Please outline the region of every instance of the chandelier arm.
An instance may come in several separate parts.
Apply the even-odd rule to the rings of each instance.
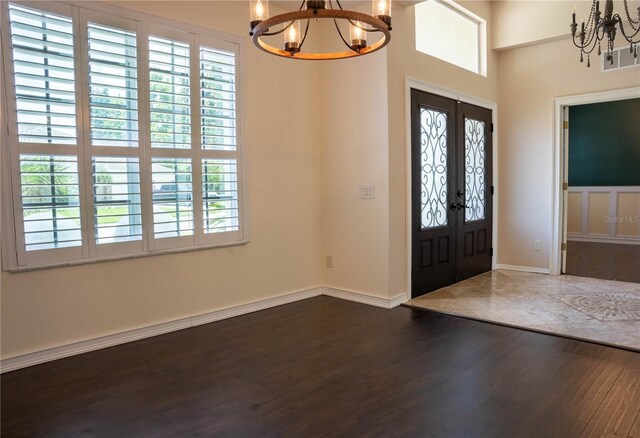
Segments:
[[[600,23],[596,23],[591,27],[589,29],[588,35],[586,39],[585,46],[587,46],[591,45],[594,41],[595,40],[596,42],[601,40],[604,36],[604,25],[603,27]],[[598,31],[603,28],[602,36],[601,38]]]
[[[588,55],[594,52],[595,49],[597,45],[597,41],[595,41],[591,46],[590,48],[587,46],[586,45],[587,49],[584,49],[583,47],[582,51],[583,53]]]
[[[631,35],[629,36],[628,37],[624,29],[623,23],[618,14],[617,14],[613,16],[613,18],[617,18],[620,29],[623,36],[629,43],[636,44],[640,42],[640,38],[638,41],[633,41],[633,40],[636,36],[640,35],[640,28],[636,30],[635,28],[632,29],[636,31]]]
[[[595,48],[596,44],[604,39],[605,34],[604,27],[604,23],[602,19],[599,20],[601,21],[595,22],[595,16],[594,19],[594,23],[589,29],[588,35],[584,42],[582,46],[576,46],[581,48],[590,46],[593,42]]]
[[[338,33],[340,37],[343,42],[349,49],[353,50],[350,44],[347,42],[342,34],[336,19],[334,18],[333,20]]]
[[[295,22],[295,20],[294,20],[280,30],[279,31],[269,32],[264,32],[262,35],[266,36],[270,36],[277,35],[282,33],[292,26]]]
[[[301,51],[303,46],[306,39],[309,28],[310,23],[310,19],[307,19],[307,23],[305,29],[304,34],[299,47],[297,52]]]
[[[597,45],[598,40],[593,40],[583,45],[576,43],[576,37],[574,36],[572,41],[575,47],[581,50],[584,54],[588,54],[592,53]]]
[[[592,53],[595,49],[598,43],[598,42],[602,40],[597,38],[593,38],[589,41],[583,44],[581,43],[579,44],[576,42],[578,38],[579,37],[573,36],[572,41],[575,47],[581,50],[583,53],[588,54]]]
[[[575,42],[580,39],[580,34],[576,34],[573,38],[573,45],[575,46],[583,51],[585,47],[589,47],[592,43],[595,47],[596,43],[602,39],[598,37],[598,31],[594,32],[590,31],[588,37],[584,40],[579,43]]]

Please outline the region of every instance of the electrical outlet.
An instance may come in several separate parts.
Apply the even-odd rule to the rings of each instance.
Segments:
[[[333,268],[333,259],[331,255],[327,255],[326,258],[326,267],[329,268]]]
[[[534,250],[536,251],[540,251],[541,249],[541,241],[539,240],[534,240]]]
[[[375,199],[375,185],[367,184],[365,185],[361,185],[360,188],[360,199]]]

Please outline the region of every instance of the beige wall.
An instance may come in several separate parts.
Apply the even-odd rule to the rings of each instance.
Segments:
[[[320,87],[310,85],[319,80],[319,71],[313,64],[276,59],[253,48],[247,36],[247,4],[243,2],[116,2],[121,6],[246,37],[246,109],[247,133],[245,153],[245,170],[249,211],[248,222],[251,242],[243,246],[12,274],[2,272],[2,357],[7,358],[34,351],[184,317],[292,291],[321,285],[320,134]]]
[[[323,132],[323,255],[333,257],[333,268],[324,267],[323,276],[325,285],[351,291],[360,291],[379,296],[387,297],[389,248],[388,243],[388,189],[387,166],[388,162],[387,139],[387,57],[384,49],[379,52],[359,59],[333,61],[321,64],[321,73],[325,87],[323,102],[325,110],[324,125],[329,128]],[[375,199],[360,199],[359,188],[361,184],[375,184]]]
[[[603,73],[595,65],[589,69],[578,61],[579,53],[568,39],[499,52],[499,138],[500,142],[499,163],[500,174],[499,189],[500,220],[499,241],[499,263],[544,268],[549,268],[549,249],[552,227],[553,129],[553,99],[558,97],[640,86],[640,76],[637,69],[632,69]],[[543,251],[533,251],[533,240],[541,240]]]
[[[528,1],[494,1],[492,14],[494,49],[501,50],[548,41],[560,39],[570,35],[571,11],[574,6],[576,10],[576,20],[579,27],[581,18],[591,9],[591,1]],[[620,5],[616,2],[616,11],[624,12]],[[604,12],[604,2],[602,2],[602,8]]]
[[[583,18],[588,18],[592,5],[592,1],[578,0],[574,1],[524,0],[492,1],[493,42],[494,50],[502,50],[568,38],[570,34],[571,13],[574,7],[578,26]],[[614,12],[625,16],[623,0],[614,0]],[[636,6],[630,5],[630,13],[636,18]],[[604,12],[605,1],[601,1],[601,11]]]

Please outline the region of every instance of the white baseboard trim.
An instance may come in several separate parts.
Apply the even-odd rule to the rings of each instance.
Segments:
[[[391,299],[387,298],[370,295],[366,293],[346,290],[324,286],[323,289],[323,295],[324,295],[374,306],[390,309],[399,305],[406,301],[406,294],[401,294],[396,296]]]
[[[147,338],[212,322],[278,306],[317,296],[322,295],[322,287],[308,289],[294,292],[210,312],[203,314],[132,330],[78,342],[1,360],[0,365],[0,373],[3,373],[62,358]]]
[[[501,269],[508,270],[525,272],[545,274],[549,274],[550,270],[547,268],[542,268],[525,266],[515,265],[503,264],[497,263],[497,269]]]
[[[397,306],[406,301],[406,295],[402,294],[389,299],[370,295],[362,292],[349,291],[328,287],[318,287],[309,289],[288,293],[215,311],[140,328],[39,351],[1,360],[0,365],[0,374],[31,366],[67,357],[176,331],[246,314],[314,297],[324,295],[389,309]]]
[[[613,244],[636,245],[640,245],[640,238],[628,237],[621,237],[599,236],[567,235],[567,241],[589,242],[596,243],[609,243]]]

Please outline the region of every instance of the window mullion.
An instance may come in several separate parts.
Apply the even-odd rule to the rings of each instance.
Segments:
[[[200,57],[199,53],[200,41],[199,36],[195,35],[192,37],[191,58],[191,108],[192,116],[191,120],[192,128],[192,149],[193,153],[192,166],[193,176],[192,174],[193,187],[194,230],[197,245],[204,244],[203,200],[202,196],[202,157],[201,134],[201,119],[200,115],[201,111],[200,78]]]
[[[3,2],[0,6],[2,8],[1,15],[0,31],[2,32],[2,50],[4,73],[4,86],[6,107],[7,111],[5,113],[9,146],[9,162],[12,187],[11,194],[14,209],[12,217],[15,227],[15,234],[16,264],[20,266],[26,264],[26,256],[24,230],[24,226],[22,214],[22,206],[19,161],[19,152],[15,89],[15,75],[11,55],[10,21],[9,19],[8,2]]]
[[[78,157],[81,212],[83,250],[85,257],[94,258],[96,254],[95,229],[92,168],[89,96],[89,67],[88,44],[87,15],[86,10],[74,7],[74,20],[76,27],[77,40],[75,45],[76,61],[75,65],[76,73],[77,104],[78,122]]]
[[[140,176],[143,232],[143,250],[147,252],[155,249],[153,218],[153,199],[151,177],[151,152],[150,129],[150,111],[149,80],[150,76],[149,67],[149,34],[148,25],[139,21],[137,27],[138,65],[138,91],[139,142]]]

